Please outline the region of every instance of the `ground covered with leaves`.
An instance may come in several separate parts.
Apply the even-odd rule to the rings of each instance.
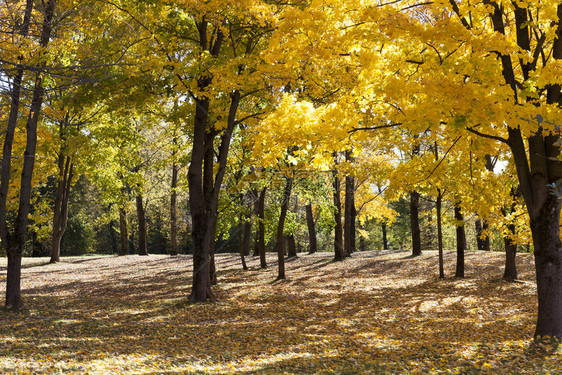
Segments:
[[[287,281],[276,281],[275,254],[269,254],[270,268],[261,271],[258,258],[248,258],[250,270],[242,272],[239,258],[234,255],[217,255],[219,285],[215,286],[216,303],[191,304],[186,301],[190,288],[191,260],[189,256],[110,257],[100,256],[66,258],[59,264],[48,264],[46,259],[24,259],[22,288],[26,308],[19,312],[1,310],[0,315],[0,374],[47,374],[60,373],[93,374],[445,374],[562,374],[562,355],[556,345],[531,341],[537,311],[532,256],[518,253],[519,282],[502,282],[503,254],[473,251],[467,255],[466,279],[437,279],[437,253],[429,252],[418,258],[409,258],[407,253],[365,252],[334,264],[331,254],[302,255],[287,263]],[[0,265],[1,294],[3,299],[6,269],[5,258]],[[454,253],[447,253],[446,272],[454,274]]]

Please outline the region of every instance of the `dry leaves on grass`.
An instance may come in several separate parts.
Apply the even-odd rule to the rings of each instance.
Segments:
[[[218,303],[187,304],[191,271],[191,257],[149,256],[65,258],[60,264],[47,264],[45,259],[24,259],[23,294],[27,309],[18,313],[0,311],[0,373],[37,374],[65,373],[86,374],[317,374],[455,374],[562,374],[562,357],[555,346],[536,345],[531,342],[535,319],[536,302],[531,255],[517,255],[521,282],[509,283],[500,280],[504,256],[499,253],[473,252],[467,256],[467,279],[437,280],[437,253],[427,252],[421,257],[410,259],[403,253],[363,252],[339,263],[331,263],[331,254],[303,255],[287,263],[288,280],[275,282],[276,267],[260,270],[258,259],[248,258],[251,270],[242,272],[237,255],[218,254],[219,285],[215,289]],[[448,272],[453,272],[453,254],[446,254]],[[5,262],[0,278],[5,281]],[[272,265],[276,254],[268,254]]]

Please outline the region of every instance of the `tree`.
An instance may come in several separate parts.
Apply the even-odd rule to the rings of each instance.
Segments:
[[[7,210],[6,203],[10,176],[12,153],[12,144],[20,110],[20,97],[24,68],[18,65],[12,84],[12,100],[3,151],[2,174],[0,178],[0,238],[8,256],[7,282],[5,307],[18,309],[22,307],[21,290],[20,282],[21,278],[21,261],[23,250],[25,245],[32,186],[32,178],[35,160],[35,153],[37,142],[37,128],[45,93],[42,73],[39,69],[33,76],[34,80],[33,91],[28,119],[26,125],[26,142],[19,194],[19,206],[13,234],[8,231],[6,220],[7,216]],[[56,0],[49,0],[42,13],[43,17],[38,46],[42,50],[46,49],[50,41],[53,28],[53,18],[56,4]],[[28,0],[24,10],[23,23],[19,32],[24,38],[28,36],[32,16],[33,2]],[[45,63],[41,62],[38,68],[44,67]]]
[[[557,191],[562,175],[562,166],[558,159],[560,150],[556,142],[559,138],[554,124],[560,123],[561,90],[552,73],[559,65],[562,58],[562,28],[559,21],[562,16],[562,5],[531,2],[506,5],[495,1],[486,1],[483,6],[461,4],[451,1],[448,8],[449,16],[428,6],[425,14],[438,22],[431,23],[419,18],[409,18],[403,28],[410,37],[432,47],[413,59],[411,55],[402,61],[411,61],[418,73],[414,74],[416,81],[408,80],[410,94],[416,85],[426,85],[433,98],[424,95],[424,104],[417,102],[414,111],[424,110],[438,124],[444,124],[452,131],[459,128],[479,137],[504,143],[509,147],[517,173],[519,184],[529,215],[534,247],[538,300],[538,312],[535,336],[547,336],[562,337],[562,257],[560,237],[560,201],[553,190]],[[436,69],[442,73],[439,79],[447,82],[447,90],[437,89],[436,81],[421,83],[420,76],[430,72],[435,77]],[[447,36],[425,31],[447,26],[451,32]],[[457,70],[451,62],[457,62],[470,69],[462,71]],[[464,104],[470,102],[479,104],[463,108]],[[515,55],[521,56],[521,60],[514,62]],[[443,56],[451,57],[451,61],[444,61]],[[401,106],[403,113],[412,113]],[[461,97],[460,105],[453,103]]]
[[[333,182],[334,216],[335,223],[334,224],[334,250],[335,254],[334,259],[336,261],[340,261],[345,258],[345,254],[343,244],[342,220],[341,197],[341,185],[340,178],[338,175],[338,171],[334,169],[333,174]]]
[[[355,225],[356,219],[355,194],[355,177],[348,172],[345,177],[345,194],[344,217],[344,253],[348,256],[355,251],[355,237],[356,229]],[[349,163],[353,163],[355,159],[349,150],[345,152],[346,161]]]
[[[315,224],[312,208],[312,203],[307,203],[305,207],[308,233],[309,241],[309,255],[317,252],[318,248],[317,244],[317,240]]]
[[[285,254],[284,241],[285,243],[284,227],[285,221],[287,214],[289,205],[289,201],[292,189],[293,183],[294,178],[291,176],[286,177],[286,182],[282,197],[281,210],[278,222],[277,228],[276,247],[278,258],[278,275],[277,280],[282,280],[286,278],[285,271],[285,263],[284,258]]]
[[[461,202],[457,199],[454,204],[454,215],[456,222],[456,243],[457,259],[456,266],[455,277],[461,278],[465,278],[465,253],[467,245],[466,244],[466,236],[464,228],[464,218],[462,213]]]

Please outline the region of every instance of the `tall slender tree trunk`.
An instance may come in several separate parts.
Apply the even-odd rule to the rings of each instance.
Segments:
[[[490,251],[490,240],[488,236],[482,237],[483,234],[486,229],[488,229],[488,224],[486,220],[481,220],[479,217],[475,222],[475,226],[477,245],[478,250]]]
[[[60,251],[61,241],[67,227],[68,215],[68,206],[72,180],[73,176],[73,165],[70,157],[66,156],[61,150],[58,157],[58,166],[59,172],[57,184],[57,192],[53,214],[52,240],[51,247],[51,256],[50,263],[60,262]]]
[[[442,194],[441,189],[437,189],[438,195],[437,194],[436,205],[437,226],[438,240],[438,246],[439,268],[439,278],[445,278],[444,267],[443,241],[442,226]]]
[[[35,81],[28,120],[26,126],[26,146],[21,176],[18,213],[15,221],[14,236],[9,235],[5,229],[1,230],[6,240],[6,250],[8,257],[6,296],[5,306],[9,308],[20,308],[24,305],[21,296],[21,260],[25,244],[30,206],[33,173],[37,140],[37,127],[44,96],[41,73],[37,72],[35,76]],[[49,0],[45,5],[43,21],[39,45],[42,48],[46,48],[51,37],[52,23],[56,2],[55,0]],[[25,17],[28,11],[32,11],[32,4],[26,3]],[[0,211],[5,211],[5,203],[0,206]],[[19,109],[15,108],[15,115],[16,120]],[[9,181],[1,181],[0,184],[9,183]],[[17,103],[19,108],[19,97]],[[6,156],[11,158],[11,154]],[[1,218],[5,220],[6,216]]]
[[[244,251],[245,233],[245,225],[239,224],[238,227],[238,239],[239,253],[241,260],[243,270],[248,270],[247,264],[246,264]]]
[[[189,195],[189,201],[193,225],[192,237],[194,246],[193,259],[193,272],[192,289],[189,299],[195,302],[202,302],[214,299],[211,289],[212,275],[211,268],[218,215],[218,200],[226,168],[232,133],[237,124],[236,115],[241,96],[240,91],[236,90],[230,94],[230,105],[226,128],[220,137],[218,152],[214,151],[215,139],[220,132],[213,127],[208,128],[209,106],[209,99],[205,97],[194,98],[196,105],[192,149],[192,157],[188,173]],[[222,31],[218,30],[210,45],[207,45],[207,22],[203,21],[197,24],[201,46],[205,50],[209,50],[212,57],[217,57],[224,37]],[[199,88],[204,89],[210,85],[212,77],[203,76],[198,79]],[[214,161],[215,153],[217,157],[216,169]]]
[[[516,234],[516,227],[514,223],[510,223],[506,225],[508,234],[504,235],[505,261],[505,266],[504,270],[503,279],[507,281],[512,281],[517,280],[518,274],[516,264],[516,257],[517,243],[512,240]],[[518,189],[512,187],[510,194],[512,199],[512,203],[510,208],[502,207],[502,213],[504,217],[508,217],[508,208],[512,213],[516,207],[516,200],[519,193]]]
[[[284,249],[284,227],[285,221],[287,214],[289,205],[289,201],[292,188],[293,181],[293,177],[288,177],[287,180],[282,199],[281,211],[279,219],[277,228],[277,232],[276,247],[278,255],[278,275],[277,280],[281,280],[286,278],[285,272]]]
[[[503,279],[507,281],[512,281],[517,280],[518,274],[516,264],[516,259],[517,243],[512,240],[509,236],[504,236],[504,243],[506,256],[505,257],[505,266],[504,270]],[[516,228],[514,224],[509,224],[508,227],[509,232],[515,235]]]
[[[317,241],[315,223],[313,215],[311,203],[308,203],[305,207],[307,226],[308,230],[309,244],[309,254],[316,253],[318,249],[317,246]]]
[[[126,211],[124,207],[120,207],[119,210],[120,237],[120,248],[119,255],[121,256],[128,255],[129,251],[128,231],[127,224],[127,216]]]
[[[10,110],[3,149],[3,154],[0,187],[0,232],[1,242],[7,254],[8,259],[7,266],[7,274],[6,297],[5,305],[9,308],[21,308],[23,305],[20,288],[21,282],[21,263],[22,253],[13,248],[13,242],[12,237],[7,228],[7,199],[10,181],[11,171],[12,149],[15,132],[19,116],[21,89],[24,71],[19,65],[11,86],[11,103]],[[33,5],[33,0],[27,0],[24,15],[24,19],[20,30],[20,34],[25,37],[28,33]]]
[[[143,203],[143,199],[141,194],[136,195],[137,222],[138,221],[138,255],[144,256],[148,256],[147,239],[147,227],[145,211]]]
[[[465,231],[464,226],[464,216],[463,218],[460,202],[456,202],[454,208],[454,215],[456,222],[456,233],[457,253],[457,257],[455,277],[461,278],[465,278],[465,261],[466,239]]]
[[[355,191],[354,193],[352,207],[351,217],[350,228],[350,241],[351,251],[354,252],[356,251],[356,237],[357,233],[356,229],[357,217],[357,210],[355,206]]]
[[[171,255],[175,256],[179,254],[179,247],[177,233],[177,184],[178,180],[179,166],[174,162],[172,166],[171,192],[170,203],[170,231],[171,251]],[[175,157],[175,151],[174,154]]]
[[[420,195],[417,191],[410,192],[410,223],[412,243],[412,256],[419,256],[422,254],[421,245],[421,232],[419,220],[419,205]]]
[[[381,225],[382,229],[382,234],[383,248],[384,250],[388,250],[388,246],[387,231],[387,226],[385,221],[383,221]]]
[[[342,219],[341,206],[341,190],[340,181],[337,170],[333,171],[334,178],[333,182],[335,214],[334,241],[334,247],[335,255],[334,260],[339,261],[343,260],[345,256],[343,245]]]
[[[346,175],[345,180],[345,195],[344,218],[344,235],[343,233],[344,241],[344,255],[348,256],[355,251],[354,230],[355,232],[355,198],[354,194],[355,190],[355,181],[354,177],[350,175]],[[351,151],[346,151],[345,155],[347,162],[354,162],[354,159],[351,155]]]
[[[412,243],[412,255],[413,257],[422,255],[421,242],[421,233],[419,216],[420,194],[414,190],[410,192],[410,227]],[[420,146],[418,142],[419,135],[415,133],[414,138],[414,145],[412,151],[412,158],[419,156],[420,152]],[[436,156],[438,152],[437,143],[435,146],[435,150]]]
[[[244,228],[243,235],[244,233],[243,239],[242,254],[247,255],[250,253],[250,248],[252,229],[252,222],[250,218],[246,218],[248,219],[244,222],[243,230]]]
[[[25,67],[17,65],[17,69],[11,82],[10,91],[10,98],[11,100],[7,126],[5,132],[0,177],[0,236],[2,245],[6,252],[8,241],[7,216],[7,199],[11,175],[11,166],[13,142],[16,128],[18,123],[21,97],[21,89]],[[27,0],[22,24],[19,29],[19,34],[24,37],[28,36],[32,12],[34,4],[34,0]]]
[[[261,191],[259,196],[257,209],[258,223],[258,230],[256,234],[256,238],[258,250],[258,253],[260,257],[260,268],[264,269],[267,268],[266,256],[265,245],[265,200],[267,188],[265,186]]]
[[[238,230],[239,252],[244,270],[248,270],[245,260],[245,255],[249,255],[250,244],[251,236],[251,232],[252,224],[248,213],[240,213],[240,222]],[[241,206],[244,206],[244,195],[240,193],[240,202]]]

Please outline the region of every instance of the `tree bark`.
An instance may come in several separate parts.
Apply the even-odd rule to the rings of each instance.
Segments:
[[[334,170],[333,173],[334,177],[333,184],[333,188],[334,192],[333,195],[335,211],[335,222],[334,233],[335,231],[334,240],[334,245],[335,255],[334,260],[339,261],[343,260],[345,256],[343,245],[342,221],[341,204],[341,190],[340,181],[337,170]]]
[[[356,251],[356,237],[357,233],[356,229],[357,217],[357,210],[355,206],[355,193],[354,191],[353,197],[352,210],[351,214],[350,233],[350,241],[351,251],[354,252]]]
[[[533,240],[535,247],[535,262],[538,296],[538,312],[535,336],[543,336],[562,337],[562,246],[559,235],[560,201],[557,197],[549,195],[543,203],[538,215],[533,215],[531,221]]]
[[[248,270],[247,264],[246,264],[244,251],[245,233],[245,222],[244,225],[240,224],[239,223],[238,230],[238,239],[239,253],[241,260],[243,270]],[[244,232],[242,229],[244,226]]]
[[[297,253],[296,244],[295,238],[293,234],[291,234],[287,236],[288,252],[287,256],[289,257],[287,258],[295,258],[297,257]]]
[[[170,227],[171,255],[175,256],[179,254],[179,247],[177,235],[177,186],[179,167],[175,161],[172,166],[171,194],[170,201]]]
[[[215,256],[216,244],[216,239],[213,239],[212,242],[210,257],[210,266],[209,271],[210,277],[210,285],[217,285],[218,283],[218,278],[216,268]]]
[[[33,172],[34,168],[37,139],[37,126],[43,102],[44,92],[41,75],[38,71],[35,76],[35,82],[29,115],[26,126],[26,146],[21,176],[18,213],[15,221],[14,236],[8,235],[7,230],[3,231],[7,240],[6,245],[6,250],[8,257],[6,295],[5,307],[20,309],[23,305],[21,294],[21,260],[25,245],[30,205]],[[39,45],[42,48],[46,48],[51,37],[52,23],[56,2],[55,0],[50,0],[46,3]],[[33,7],[26,5],[26,12]],[[0,206],[0,211],[6,208]]]
[[[384,250],[388,250],[388,246],[387,231],[387,226],[385,221],[383,221],[381,225],[382,227],[382,234],[383,248]]]
[[[345,180],[345,195],[344,218],[344,232],[343,236],[344,248],[344,256],[348,256],[355,251],[354,234],[355,227],[354,223],[355,219],[355,199],[354,195],[355,189],[355,181],[353,177],[354,176],[346,175]],[[347,150],[345,154],[347,162],[353,162],[354,158],[351,157],[351,152]]]
[[[213,253],[218,215],[218,200],[226,168],[232,133],[237,124],[236,115],[241,96],[240,91],[236,90],[230,94],[230,105],[226,128],[221,135],[217,155],[217,166],[215,170],[214,159],[215,152],[214,147],[215,139],[219,132],[214,127],[208,128],[209,104],[209,99],[205,97],[195,98],[196,106],[192,150],[192,157],[188,173],[189,199],[193,225],[192,237],[194,246],[193,259],[193,271],[192,290],[189,299],[195,302],[202,302],[214,299],[211,289],[211,257]],[[207,21],[202,21],[198,26],[201,46],[204,50],[208,49],[213,57],[217,57],[224,37],[220,29],[211,41],[211,45],[207,47]],[[210,85],[212,77],[203,76],[198,79],[199,88],[203,90]]]
[[[265,245],[265,200],[267,188],[265,186],[261,191],[259,196],[258,205],[258,231],[256,235],[257,237],[258,252],[260,257],[260,268],[264,269],[267,268],[266,256]]]
[[[504,272],[503,279],[507,281],[512,281],[517,280],[518,276],[516,265],[516,257],[517,243],[512,240],[516,234],[516,227],[514,223],[510,223],[505,226],[509,234],[504,235],[505,261],[505,267]],[[512,200],[511,207],[502,207],[501,211],[504,218],[507,218],[508,214],[508,208],[512,213],[516,207],[516,201],[518,194],[518,189],[512,187],[510,194]]]
[[[292,188],[293,181],[293,177],[287,177],[286,185],[284,191],[282,199],[281,211],[279,219],[277,228],[277,232],[276,247],[278,255],[278,275],[277,280],[281,280],[286,278],[285,272],[284,249],[284,241],[285,237],[283,232],[284,228],[285,221],[287,214],[289,205],[289,201]]]
[[[70,157],[66,156],[62,149],[58,157],[58,166],[59,172],[57,184],[57,192],[53,214],[52,240],[51,247],[51,256],[50,263],[60,262],[60,247],[62,238],[67,228],[68,216],[68,206],[72,180],[73,176],[73,165]]]
[[[464,226],[464,216],[463,218],[460,202],[456,202],[454,209],[454,215],[456,222],[456,239],[457,257],[455,277],[461,278],[465,278],[465,261],[466,239],[465,231]]]
[[[412,256],[419,256],[422,254],[421,245],[421,231],[419,221],[419,205],[420,195],[417,191],[410,192],[410,222],[412,242]]]
[[[309,254],[317,253],[317,241],[315,225],[312,209],[311,203],[308,203],[305,207],[307,224],[309,239]]]
[[[439,267],[439,278],[445,278],[444,267],[443,241],[442,226],[442,194],[440,189],[437,189],[438,195],[437,194],[436,205],[437,226],[438,240],[438,245]]]
[[[138,220],[138,255],[144,256],[148,256],[147,239],[147,227],[145,211],[143,203],[143,199],[141,194],[136,195],[137,222]]]
[[[505,261],[505,267],[503,277],[504,280],[509,281],[514,281],[518,279],[518,274],[516,264],[516,259],[517,243],[512,240],[509,236],[504,236],[505,254],[506,252]],[[516,229],[514,224],[508,225],[508,229],[510,233],[515,234]]]
[[[249,254],[251,235],[252,224],[248,213],[240,213],[240,222],[238,230],[239,252],[241,258],[243,269],[246,270],[248,269],[245,261],[245,256]],[[242,208],[244,205],[244,195],[240,193],[240,202]]]
[[[0,237],[2,245],[7,253],[8,236],[7,221],[7,199],[11,175],[11,167],[13,143],[15,132],[19,118],[19,114],[21,94],[21,87],[23,79],[24,69],[21,65],[17,65],[17,70],[11,83],[10,98],[11,100],[7,126],[5,135],[1,165],[2,165],[0,179]],[[22,24],[19,31],[20,35],[26,37],[29,33],[29,29],[34,2],[33,0],[27,0]]]

